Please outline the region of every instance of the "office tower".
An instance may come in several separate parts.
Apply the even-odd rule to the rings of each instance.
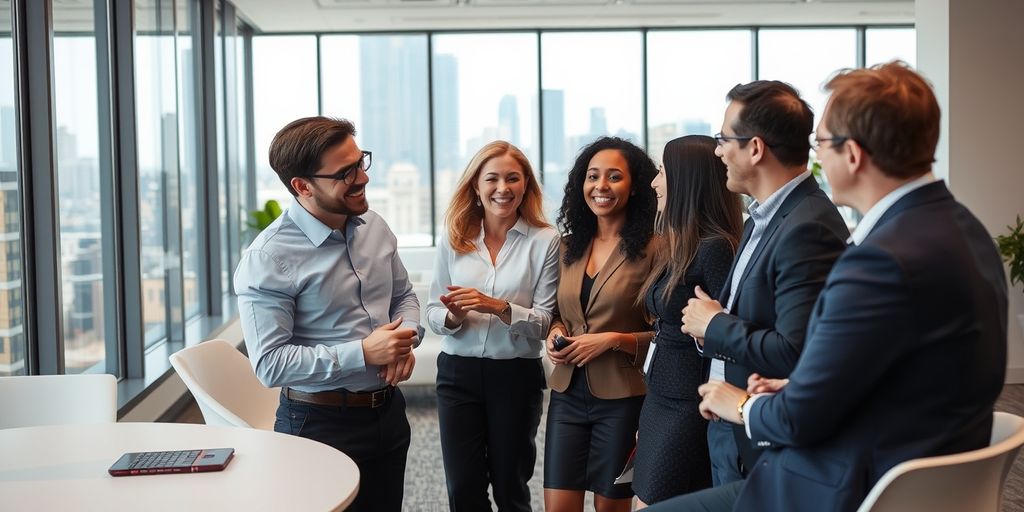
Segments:
[[[360,41],[361,126],[357,126],[358,138],[364,149],[374,151],[373,168],[382,174],[399,162],[411,163],[419,173],[421,186],[429,184],[429,160],[430,156],[427,108],[428,104],[426,77],[426,39],[394,36],[363,36]],[[384,179],[371,180],[371,186],[385,184]]]
[[[566,149],[567,143],[565,129],[565,119],[564,90],[544,89],[542,93],[543,115],[543,139],[544,167],[545,174],[551,167],[558,168],[566,167]]]
[[[602,107],[594,107],[590,109],[590,129],[589,133],[592,139],[601,136],[608,135],[608,129],[605,109]]]
[[[464,159],[460,153],[458,93],[458,63],[456,57],[450,54],[439,54],[434,57],[433,80],[434,102],[433,106],[434,122],[435,170],[439,172],[451,170],[461,170],[465,164]]]
[[[4,105],[0,109],[0,145],[0,168],[14,168],[17,160],[16,149],[16,126],[15,111],[13,106]]]
[[[511,95],[504,95],[499,102],[498,125],[498,138],[506,141],[518,147],[521,145],[519,140],[520,130],[519,116],[516,96]]]

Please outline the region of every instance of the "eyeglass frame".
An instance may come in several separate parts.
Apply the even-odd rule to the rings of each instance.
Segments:
[[[357,171],[361,169],[363,172],[367,172],[372,166],[372,151],[367,151],[363,150],[359,160],[353,164],[333,174],[328,175],[312,174],[304,176],[308,178],[318,178],[329,179],[337,181],[342,181],[350,185],[355,181],[354,177],[357,176]],[[348,180],[352,177],[351,181]]]
[[[817,152],[821,150],[821,143],[826,141],[831,143],[830,148],[835,148],[843,144],[849,140],[855,140],[851,137],[832,134],[834,135],[832,137],[818,138],[816,132],[812,132],[808,137],[811,149]]]

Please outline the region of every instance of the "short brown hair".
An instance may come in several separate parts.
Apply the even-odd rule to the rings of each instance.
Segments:
[[[806,166],[809,156],[810,148],[809,135],[813,130],[814,115],[810,107],[800,96],[798,91],[789,84],[779,81],[758,80],[747,84],[738,84],[728,92],[726,100],[742,104],[742,108],[731,127],[738,136],[759,136],[780,163],[786,166]],[[748,141],[740,141],[742,148]]]
[[[912,178],[930,171],[939,137],[941,111],[929,83],[902,61],[894,61],[865,69],[841,70],[827,82],[825,89],[832,92],[828,109],[824,123],[833,136],[848,137],[861,145],[882,172],[893,178]]]
[[[276,134],[270,146],[269,153],[270,165],[293,196],[298,195],[291,184],[291,178],[309,176],[321,168],[321,156],[331,148],[345,141],[356,133],[354,126],[349,120],[318,116],[298,119],[289,123]]]

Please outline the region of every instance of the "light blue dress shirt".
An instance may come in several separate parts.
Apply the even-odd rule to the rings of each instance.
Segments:
[[[466,254],[457,254],[446,238],[439,242],[433,280],[425,314],[429,326],[436,334],[444,336],[441,347],[443,352],[452,355],[493,359],[534,358],[540,357],[556,303],[556,296],[559,273],[559,235],[553,228],[532,226],[521,218],[508,232],[506,239],[493,265],[483,239],[483,228],[475,241],[476,249]],[[448,293],[449,285],[475,288],[483,294],[508,301],[511,306],[511,324],[507,325],[494,315],[470,311],[461,325],[453,329],[444,326],[447,310],[438,298]]]
[[[251,363],[259,380],[267,387],[287,386],[305,392],[344,389],[350,391],[377,390],[387,385],[378,375],[380,366],[365,364],[361,343],[374,329],[399,317],[403,318],[402,327],[414,328],[422,340],[423,329],[419,324],[419,304],[397,251],[397,240],[387,224],[374,212],[349,217],[344,232],[333,230],[311,215],[297,202],[260,233],[243,254],[234,276],[241,323]]]
[[[809,170],[795,177],[773,193],[761,205],[755,200],[749,205],[748,210],[750,218],[754,223],[754,227],[746,244],[737,259],[731,279],[730,295],[724,309],[727,314],[734,305],[740,280],[753,254],[772,219],[790,193],[801,183],[807,179],[813,179]],[[725,362],[718,359],[712,359],[709,380],[725,380]]]

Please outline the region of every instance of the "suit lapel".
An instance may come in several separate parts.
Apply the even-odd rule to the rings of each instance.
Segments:
[[[581,258],[565,268],[560,277],[560,281],[564,284],[566,290],[577,290],[572,299],[566,301],[566,310],[560,313],[565,318],[583,319],[584,317],[581,305],[579,299],[579,291],[582,287],[583,275],[585,271],[587,259]],[[586,252],[589,254],[589,247]]]
[[[600,291],[610,278],[625,260],[625,256],[617,246],[606,261],[600,270],[589,297],[588,301],[586,315],[591,310]],[[582,284],[582,274],[580,277],[580,284]],[[585,268],[586,264],[585,261],[583,267]],[[571,289],[580,289],[577,287]]]
[[[945,200],[953,200],[953,197],[946,186],[944,181],[940,180],[934,182],[923,186],[908,193],[897,201],[887,209],[872,228],[871,233],[903,211],[912,207],[936,201]]]
[[[807,177],[790,192],[773,216],[753,252],[745,268],[737,290],[737,296],[740,292],[742,284],[764,251],[772,237],[789,213],[807,196],[819,188],[813,175]]]
[[[754,225],[754,221],[748,218],[744,225],[744,231],[739,245],[729,271],[727,279],[718,295],[720,304],[727,304],[729,299],[734,272],[740,255],[749,241]]]

